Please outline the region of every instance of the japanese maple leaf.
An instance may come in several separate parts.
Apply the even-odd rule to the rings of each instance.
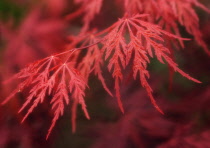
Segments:
[[[165,46],[164,41],[167,40],[165,37],[186,40],[184,39],[169,33],[163,30],[158,26],[148,22],[142,20],[142,18],[148,16],[144,14],[142,15],[138,14],[130,17],[126,16],[118,21],[113,26],[109,27],[113,29],[104,37],[102,52],[105,54],[105,58],[108,62],[108,68],[112,75],[115,81],[115,87],[116,95],[118,102],[120,108],[123,113],[124,111],[123,106],[121,101],[120,90],[120,83],[123,79],[123,75],[122,71],[128,66],[130,66],[129,63],[132,63],[132,68],[133,78],[135,79],[139,77],[141,85],[145,88],[151,101],[154,106],[159,112],[164,113],[158,106],[152,94],[152,89],[146,79],[149,78],[149,73],[147,69],[147,65],[148,65],[150,61],[150,57],[156,56],[158,60],[162,63],[166,63],[170,65],[174,69],[172,70],[179,72],[183,76],[195,82],[199,83],[201,82],[191,77],[180,69],[179,69],[177,64],[171,59],[170,54],[170,50]],[[128,32],[128,34],[125,33]]]
[[[2,103],[3,104],[7,103],[16,93],[27,90],[25,89],[30,88],[27,96],[25,102],[20,109],[19,112],[22,112],[28,105],[29,108],[26,114],[22,120],[22,123],[26,119],[31,112],[36,108],[38,104],[40,104],[44,101],[47,96],[48,98],[50,94],[52,97],[49,102],[52,106],[52,110],[54,111],[54,117],[46,138],[48,138],[55,124],[59,117],[63,115],[65,106],[69,104],[70,100],[73,102],[73,106],[77,106],[77,104],[81,104],[81,105],[86,117],[89,119],[90,118],[88,114],[84,100],[85,93],[84,92],[87,86],[85,82],[82,77],[78,74],[77,70],[71,67],[71,63],[67,62],[62,63],[60,57],[59,59],[60,54],[57,54],[38,61],[31,64],[27,67],[22,70],[17,74],[16,73],[15,78],[22,79],[22,81],[19,85]],[[72,112],[72,124],[73,132],[75,129],[75,119],[76,107],[73,107]]]

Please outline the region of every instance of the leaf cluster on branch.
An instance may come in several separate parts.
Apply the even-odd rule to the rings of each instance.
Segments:
[[[43,59],[30,64],[13,77],[22,80],[17,87],[6,99],[2,104],[7,103],[17,92],[25,92],[28,94],[19,112],[21,112],[28,107],[27,112],[22,121],[23,122],[36,107],[44,101],[49,102],[54,113],[53,119],[47,135],[47,139],[51,132],[58,118],[63,115],[66,105],[71,104],[72,110],[72,130],[75,131],[76,127],[76,114],[77,106],[80,105],[87,119],[90,119],[85,102],[85,89],[88,88],[88,79],[90,74],[94,74],[100,80],[103,87],[110,96],[116,97],[121,112],[124,112],[123,104],[121,98],[120,87],[125,75],[124,74],[125,70],[132,75],[134,80],[139,79],[141,85],[146,91],[153,105],[160,113],[165,114],[157,104],[153,96],[152,91],[153,91],[148,82],[150,75],[148,70],[148,66],[150,59],[156,57],[161,63],[169,65],[172,69],[188,79],[197,83],[201,83],[200,81],[192,77],[180,69],[172,57],[173,45],[180,45],[184,48],[184,41],[190,39],[182,38],[178,26],[183,25],[189,34],[193,35],[198,44],[202,46],[206,53],[209,54],[208,47],[202,39],[202,35],[199,29],[199,19],[193,7],[198,7],[209,13],[210,10],[196,0],[116,0],[117,5],[124,4],[123,16],[114,23],[104,30],[91,26],[95,17],[101,13],[104,1],[100,0],[74,0],[75,4],[79,8],[74,12],[69,14],[64,18],[71,22],[76,18],[81,18],[83,25],[78,35],[69,35],[69,41],[64,52],[51,55]],[[107,68],[113,78],[115,94],[106,82],[106,77],[103,73],[103,68]],[[82,51],[86,51],[84,55]]]

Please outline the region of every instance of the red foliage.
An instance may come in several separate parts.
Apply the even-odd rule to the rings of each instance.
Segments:
[[[157,1],[149,0],[125,0],[124,6],[127,12],[129,12],[133,14],[141,12],[142,13],[146,13],[152,15],[147,19],[150,21],[157,23],[161,26],[166,30],[180,36],[178,25],[179,24],[185,27],[186,31],[190,34],[193,35],[196,41],[205,51],[210,56],[210,52],[206,44],[203,40],[202,38],[202,34],[199,29],[199,19],[196,13],[193,8],[194,6],[198,7],[207,12],[210,13],[210,10],[202,4],[200,3],[196,0],[155,0]],[[183,47],[183,45],[182,41],[180,41],[182,45]]]
[[[22,83],[21,82],[15,91],[8,97],[6,99],[2,104],[7,103],[16,93],[25,90],[28,86],[30,89],[29,94],[25,102],[19,111],[20,112],[34,100],[27,113],[22,120],[22,123],[34,109],[39,104],[43,102],[47,95],[51,95],[53,96],[50,102],[54,111],[54,117],[50,128],[47,137],[47,139],[58,118],[63,115],[64,109],[64,104],[69,104],[69,97],[68,93],[71,93],[72,101],[76,104],[81,104],[81,105],[86,117],[89,119],[89,117],[84,100],[84,92],[86,85],[75,69],[70,67],[68,62],[61,63],[60,59],[55,55],[44,59],[31,64],[16,75],[15,78],[24,79]],[[75,129],[75,119],[72,120],[73,124],[73,132]],[[72,114],[75,114],[76,110],[73,110]]]
[[[107,86],[105,76],[103,76],[103,68],[107,67],[112,76],[114,83],[115,94],[120,109],[124,114],[124,109],[121,100],[121,92],[120,94],[121,83],[124,79],[125,70],[132,74],[134,80],[139,79],[142,87],[145,88],[148,95],[153,105],[160,113],[164,114],[156,102],[152,94],[153,90],[147,80],[150,76],[148,69],[148,65],[151,58],[156,57],[159,62],[168,64],[172,69],[188,79],[200,84],[200,81],[190,76],[179,68],[172,58],[173,45],[173,41],[178,40],[184,48],[183,41],[188,39],[180,37],[180,33],[178,25],[184,26],[188,33],[193,35],[198,44],[202,46],[208,55],[209,53],[207,46],[202,39],[202,35],[199,29],[199,22],[198,17],[193,8],[195,6],[204,10],[210,12],[207,8],[196,0],[136,0],[123,0],[125,9],[123,13],[125,15],[109,27],[103,30],[101,28],[93,29],[91,24],[94,20],[96,15],[100,14],[103,4],[103,0],[75,0],[74,2],[80,5],[76,11],[71,13],[66,16],[67,20],[72,20],[83,14],[81,20],[83,24],[79,31],[78,35],[69,34],[69,44],[64,43],[55,47],[53,43],[57,40],[54,30],[66,28],[64,20],[59,18],[62,14],[66,1],[59,2],[55,0],[49,0],[44,2],[47,3],[48,13],[54,17],[45,22],[41,15],[41,10],[37,8],[29,14],[23,25],[19,29],[18,38],[16,41],[16,36],[10,38],[7,49],[9,53],[13,53],[18,48],[24,50],[25,53],[32,54],[32,52],[25,52],[40,45],[41,51],[47,49],[60,48],[65,44],[66,50],[30,64],[13,77],[21,80],[17,88],[4,100],[2,104],[6,103],[19,92],[23,92],[28,94],[19,112],[28,107],[28,111],[22,120],[22,123],[37,106],[45,101],[51,104],[51,109],[53,110],[54,116],[46,138],[47,139],[59,117],[63,115],[65,106],[72,103],[72,131],[74,132],[76,128],[76,113],[77,105],[80,104],[87,119],[90,118],[87,111],[84,99],[85,95],[85,90],[88,85],[88,79],[91,73],[94,73],[102,83],[104,89],[113,97],[112,90]],[[32,47],[26,42],[31,35],[36,42],[31,41]],[[134,133],[129,133],[128,136],[136,137]],[[167,46],[169,41],[172,46]],[[18,60],[11,63],[18,63]],[[57,9],[53,9],[55,5]]]
[[[150,98],[152,103],[159,112],[163,113],[156,103],[152,95],[152,90],[148,83],[146,79],[149,78],[149,74],[147,70],[147,65],[150,61],[148,56],[153,57],[152,48],[155,54],[160,62],[164,63],[163,59],[176,71],[183,75],[185,77],[195,82],[200,83],[201,82],[191,77],[178,68],[177,65],[168,55],[170,52],[168,48],[164,47],[164,42],[163,35],[173,38],[180,38],[162,30],[158,26],[141,20],[141,18],[147,16],[138,14],[132,17],[125,17],[112,26],[110,27],[115,29],[112,29],[110,33],[103,38],[105,38],[104,45],[102,49],[105,55],[105,60],[111,56],[108,66],[109,71],[113,70],[112,76],[115,80],[115,85],[116,95],[121,111],[124,112],[123,109],[122,104],[120,100],[120,89],[119,84],[121,80],[122,82],[123,77],[122,72],[122,67],[126,68],[131,60],[132,64],[132,71],[134,79],[136,79],[138,73],[140,80],[141,84],[146,90]],[[129,33],[129,41],[127,44],[125,38],[126,28]]]

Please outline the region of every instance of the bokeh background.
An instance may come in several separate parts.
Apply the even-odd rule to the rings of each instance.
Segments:
[[[168,66],[159,63],[156,58],[152,59],[148,69],[151,75],[149,82],[154,91],[153,93],[159,105],[166,114],[162,115],[156,111],[150,102],[145,90],[139,84],[139,80],[129,82],[129,78],[122,83],[122,99],[125,109],[125,114],[121,113],[118,107],[115,99],[110,97],[105,91],[96,77],[91,76],[89,82],[90,89],[86,90],[86,100],[87,106],[92,120],[86,120],[81,111],[78,111],[77,120],[77,130],[74,134],[71,132],[70,113],[70,107],[67,107],[65,113],[58,121],[49,139],[46,142],[45,137],[51,122],[53,115],[49,110],[49,105],[44,103],[38,106],[23,124],[19,124],[24,114],[17,114],[18,110],[23,102],[24,94],[19,94],[4,106],[0,106],[0,148],[157,148],[210,148],[210,62],[209,57],[196,43],[190,35],[180,26],[182,36],[192,38],[192,41],[185,41],[185,48],[180,50],[174,50],[175,59],[182,70],[203,82],[201,84],[197,84],[184,78],[179,73],[174,73],[172,82],[170,78]],[[70,22],[64,18],[68,14],[75,11],[78,6],[73,4],[72,0],[0,0],[0,102],[7,96],[19,82],[3,83],[9,78],[29,63],[47,56],[51,54],[63,51],[68,41],[67,36],[73,34],[77,34],[82,25],[80,18]],[[104,0],[104,5],[101,14],[94,19],[93,25],[97,26],[102,29],[107,27],[117,20],[120,15],[122,10],[111,0]],[[195,8],[200,20],[200,28],[203,34],[204,41],[210,46],[210,15],[199,9]],[[206,7],[210,8],[210,0],[200,0]],[[107,78],[111,77],[105,70],[108,86],[113,82]]]

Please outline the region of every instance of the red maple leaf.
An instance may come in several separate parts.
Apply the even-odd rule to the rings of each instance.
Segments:
[[[141,20],[148,15],[142,15],[138,14],[131,17],[126,16],[109,28],[113,28],[110,33],[107,34],[104,38],[102,51],[103,51],[105,56],[105,60],[108,60],[108,68],[111,73],[112,70],[112,75],[115,81],[115,88],[119,106],[122,112],[124,112],[120,97],[120,81],[122,81],[123,77],[122,71],[128,66],[130,61],[132,64],[132,70],[134,80],[138,77],[140,78],[141,85],[145,88],[150,98],[152,103],[157,110],[162,113],[164,112],[158,107],[152,95],[152,90],[150,86],[147,81],[147,78],[149,78],[149,73],[147,69],[147,66],[150,61],[149,58],[153,56],[153,51],[160,63],[168,63],[173,69],[173,70],[178,72],[185,77],[195,82],[199,83],[201,82],[191,77],[180,69],[179,69],[177,64],[170,58],[170,50],[164,46],[164,41],[168,39],[163,37],[167,36],[169,38],[174,38],[176,39],[187,40],[169,33],[163,30],[158,26],[148,22]],[[128,43],[125,41],[129,40]],[[128,34],[125,32],[128,31]]]

